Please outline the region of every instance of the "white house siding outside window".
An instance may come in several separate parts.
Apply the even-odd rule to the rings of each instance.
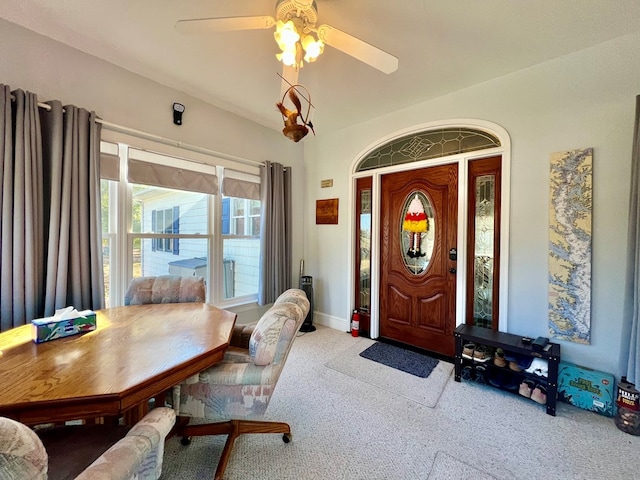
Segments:
[[[106,306],[122,305],[126,287],[133,277],[167,274],[204,277],[207,285],[207,298],[210,303],[245,303],[257,299],[260,249],[259,225],[260,221],[260,201],[251,199],[224,197],[218,192],[218,176],[224,174],[222,168],[135,149],[121,144],[117,145],[102,141],[103,161],[101,165],[102,189],[103,241]],[[105,167],[109,162],[118,164],[117,172]],[[225,210],[225,204],[233,206]]]
[[[260,201],[233,197],[222,197],[222,229],[224,268],[226,273],[225,294],[231,297],[249,295],[258,292],[258,283],[260,248]],[[231,286],[229,279],[232,276],[234,280]]]

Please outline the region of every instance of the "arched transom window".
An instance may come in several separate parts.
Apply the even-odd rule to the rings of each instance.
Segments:
[[[384,167],[393,166],[435,158],[491,148],[500,146],[501,144],[498,138],[484,131],[465,128],[444,128],[435,130],[410,134],[396,139],[373,150],[361,161],[356,170],[360,172]]]

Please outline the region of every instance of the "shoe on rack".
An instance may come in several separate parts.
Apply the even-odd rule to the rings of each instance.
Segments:
[[[534,388],[535,384],[532,381],[528,380],[523,380],[520,385],[519,388],[519,394],[527,398],[531,398],[532,392]]]
[[[507,365],[507,361],[505,360],[505,356],[504,352],[501,348],[497,348],[494,357],[494,365],[498,366],[499,367],[506,367]]]
[[[476,349],[476,345],[473,343],[468,343],[463,346],[463,350],[462,354],[468,358],[473,358],[475,349]]]
[[[503,388],[505,379],[504,378],[504,372],[496,369],[491,369],[488,376],[488,383],[493,386],[499,388]]]
[[[476,365],[475,368],[475,379],[477,383],[483,384],[487,384],[487,370],[485,366],[483,365]]]
[[[461,378],[465,380],[474,380],[475,378],[473,366],[467,365],[462,368],[461,374]]]
[[[546,388],[545,387],[540,385],[536,385],[531,394],[531,399],[541,404],[546,404],[547,402]]]
[[[482,345],[480,345],[474,350],[473,355],[474,359],[480,361],[485,361],[490,358],[491,355],[486,347]]]
[[[516,372],[521,372],[522,370],[517,361],[510,361],[509,364],[509,369]]]
[[[519,384],[517,379],[515,378],[508,378],[504,383],[503,388],[510,391],[515,392],[519,390]],[[510,377],[510,374],[506,376]]]

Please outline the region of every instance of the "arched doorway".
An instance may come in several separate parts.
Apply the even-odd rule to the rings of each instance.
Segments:
[[[453,329],[460,323],[469,323],[495,329],[506,328],[506,320],[499,315],[506,311],[508,208],[509,137],[502,127],[482,121],[462,121],[445,125],[430,125],[397,134],[367,150],[354,163],[352,173],[354,185],[354,205],[353,246],[354,270],[352,301],[361,314],[361,331],[373,338],[384,338],[449,356],[453,355]],[[425,223],[413,227],[407,221],[417,212],[424,215]]]

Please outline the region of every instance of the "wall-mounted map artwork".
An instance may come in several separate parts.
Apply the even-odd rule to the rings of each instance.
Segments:
[[[592,170],[593,148],[551,154],[550,168],[549,283],[549,335],[559,339],[586,344],[590,344],[591,302],[591,260],[592,238]]]

